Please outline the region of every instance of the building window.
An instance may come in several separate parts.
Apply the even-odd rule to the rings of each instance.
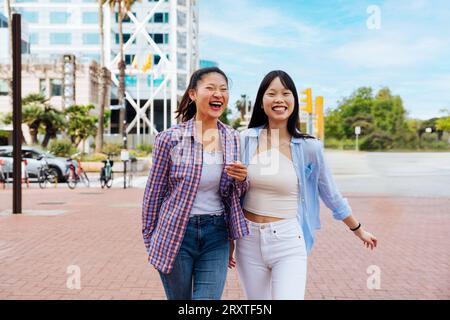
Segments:
[[[0,96],[4,96],[8,95],[8,85],[7,80],[3,79],[0,79]]]
[[[21,40],[21,53],[24,54],[29,54],[30,52],[30,44],[28,42]]]
[[[164,80],[164,77],[162,76],[158,78],[154,78],[153,81],[153,86],[158,87],[161,85]],[[149,75],[147,77],[147,84],[150,88],[151,85],[151,81],[152,77],[153,76]]]
[[[70,16],[70,13],[66,12],[50,12],[50,23],[53,24],[67,24]]]
[[[100,43],[100,37],[98,33],[84,33],[83,36],[83,44],[88,45],[96,45]]]
[[[169,13],[168,13],[158,12],[160,13],[155,13],[150,22],[157,23],[168,23],[169,21]]]
[[[123,36],[123,42],[124,44],[130,39],[131,35],[131,34],[124,33]],[[119,35],[120,34],[116,33],[116,44],[119,44]],[[136,44],[136,38],[135,38],[132,43],[135,44]]]
[[[156,53],[153,57],[153,61],[154,65],[157,65],[161,59],[162,58],[158,55]]]
[[[182,48],[186,48],[187,44],[187,37],[185,32],[177,32],[177,41],[178,47]]]
[[[125,54],[124,56],[124,60],[126,65],[131,65],[134,58],[134,55],[130,54]]]
[[[37,33],[30,33],[29,36],[29,43],[32,44],[38,44],[39,40],[39,34]]]
[[[150,37],[154,40],[155,43],[160,44],[168,44],[169,42],[169,34],[157,33],[153,33],[155,34],[149,33]]]
[[[47,83],[46,79],[39,79],[39,90],[40,94],[41,94],[46,97],[48,96]]]
[[[127,13],[123,18],[122,21],[124,23],[129,23],[131,22],[131,18],[130,18]],[[115,13],[116,24],[117,23],[119,22],[118,13]],[[131,13],[136,17],[136,13],[134,12]]]
[[[83,12],[82,17],[83,24],[96,24],[99,22],[98,17],[98,13],[96,12]]]
[[[136,87],[137,82],[137,78],[136,76],[132,76],[126,75],[125,78],[125,83],[126,87]]]
[[[163,43],[164,37],[162,33],[154,33],[156,34],[152,34],[151,36],[155,42],[155,43],[159,44]]]
[[[50,33],[50,44],[60,45],[63,44],[71,44],[71,34],[69,33]]]
[[[38,12],[32,11],[25,11],[21,13],[24,19],[29,23],[38,23],[39,21],[39,16]]]
[[[62,96],[62,80],[60,79],[51,79],[50,82],[51,92],[51,96]]]

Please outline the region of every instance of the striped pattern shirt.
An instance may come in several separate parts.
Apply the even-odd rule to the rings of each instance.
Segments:
[[[142,229],[144,241],[149,255],[149,262],[163,273],[170,273],[182,242],[189,219],[189,214],[192,208],[197,192],[201,176],[203,149],[203,145],[195,139],[195,119],[174,126],[156,135],[153,151],[152,165],[144,194],[142,209]],[[230,177],[223,171],[221,177],[219,190],[224,206],[224,216],[228,227],[229,239],[235,239],[240,238],[248,234],[248,230],[240,203],[240,197],[245,193],[249,186],[248,180],[240,182]],[[219,121],[218,126],[222,149],[224,157],[224,165],[240,159],[239,133]]]

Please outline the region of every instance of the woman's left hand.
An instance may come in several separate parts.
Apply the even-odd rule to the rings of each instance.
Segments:
[[[234,251],[235,247],[234,240],[230,240],[229,243],[230,243],[229,258],[228,264],[228,268],[232,269],[236,267],[236,262],[234,258]]]
[[[226,165],[225,168],[226,173],[231,177],[241,182],[245,180],[247,176],[247,169],[245,165],[243,165],[240,161],[236,161],[234,162]]]
[[[361,228],[354,232],[356,236],[357,236],[363,241],[364,245],[368,248],[370,247],[371,250],[377,246],[377,239],[375,236]]]

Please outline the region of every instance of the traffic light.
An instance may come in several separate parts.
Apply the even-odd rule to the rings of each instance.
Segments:
[[[302,110],[306,111],[307,113],[312,114],[312,89],[310,88],[306,88],[305,90],[301,92],[305,97],[300,99],[300,102],[305,102],[305,105],[302,106]]]
[[[317,136],[322,140],[324,140],[324,123],[323,104],[323,96],[317,96],[315,99],[315,109],[317,120]]]

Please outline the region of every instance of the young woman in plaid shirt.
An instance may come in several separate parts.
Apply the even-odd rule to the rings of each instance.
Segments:
[[[239,162],[239,133],[218,121],[229,101],[228,80],[225,74],[219,68],[204,68],[193,73],[188,87],[177,110],[177,117],[182,122],[156,135],[153,152],[153,161],[144,195],[142,212],[143,226],[142,231],[150,262],[159,272],[168,299],[220,299],[225,285],[231,240],[240,238],[248,234],[248,230],[239,200],[248,187],[246,167]]]

